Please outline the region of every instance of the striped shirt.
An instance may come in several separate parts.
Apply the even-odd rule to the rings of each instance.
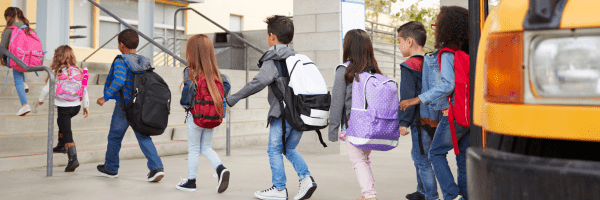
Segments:
[[[134,74],[128,62],[119,55],[113,62],[105,83],[104,92],[104,98],[107,102],[110,99],[115,99],[119,104],[121,101],[119,92],[124,91],[123,96],[124,94],[125,103],[128,104],[131,98],[134,85]]]

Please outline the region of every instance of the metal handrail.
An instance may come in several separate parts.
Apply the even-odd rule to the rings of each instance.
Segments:
[[[384,24],[368,20],[364,20],[367,22],[374,24],[388,27],[396,29],[397,27],[392,25]]]
[[[114,14],[103,7],[94,0],[88,0],[91,4],[97,7],[107,14],[109,15],[116,20],[130,29],[134,30],[142,37],[155,46],[159,48],[165,52],[186,65],[187,65],[187,61],[178,56],[153,40],[149,37],[144,34]]]
[[[194,9],[189,7],[183,7],[185,8],[180,8],[175,11],[174,18],[174,27],[178,26],[177,25],[177,14],[179,11],[186,10],[191,10],[202,17],[218,27],[223,30],[230,35],[236,36],[235,37],[251,47],[262,54],[264,54],[264,51],[252,44],[247,41],[236,34],[234,34],[225,28],[220,25]],[[176,28],[172,31],[174,31],[173,38],[176,38],[176,34],[177,34]],[[176,48],[176,44],[173,48],[174,52]],[[173,64],[176,65],[176,63],[174,60]],[[186,64],[187,66],[187,61]]]
[[[5,27],[8,25],[4,24],[2,25],[0,25],[0,27]],[[37,23],[35,22],[31,23],[28,24],[32,25],[35,25]]]
[[[50,77],[48,78],[49,84],[49,100],[48,107],[49,105],[48,118],[48,126],[47,159],[47,164],[46,171],[48,177],[52,176],[53,156],[53,141],[54,121],[54,117],[55,85],[55,81],[54,72],[48,67],[44,66],[40,66],[30,67],[4,47],[0,46],[0,49],[4,54],[18,65],[29,72],[36,71],[46,71]]]
[[[83,60],[82,62],[84,62],[91,57],[101,49],[104,47],[118,36],[118,33],[116,34],[110,39],[101,46],[98,48]]]
[[[136,51],[136,52],[140,52],[142,50],[151,43],[149,42],[147,43],[139,49],[137,50]],[[165,37],[161,37],[163,36],[159,37],[154,37],[153,40],[162,39],[164,41],[165,41]]]

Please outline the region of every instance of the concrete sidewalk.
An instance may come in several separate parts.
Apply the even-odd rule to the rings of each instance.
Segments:
[[[197,176],[197,191],[193,192],[178,191],[175,187],[181,177],[186,179],[187,171],[187,155],[182,155],[162,157],[166,176],[158,183],[147,182],[147,174],[146,159],[121,160],[118,178],[113,179],[101,177],[95,167],[102,163],[83,164],[73,173],[64,173],[64,167],[54,167],[54,176],[49,178],[45,177],[45,169],[41,168],[0,173],[0,189],[1,199],[55,199],[59,200],[72,199],[229,199],[255,199],[253,193],[258,190],[263,190],[272,186],[271,175],[266,146],[248,148],[232,150],[231,156],[225,156],[225,150],[216,150],[224,164],[231,172],[230,184],[228,190],[221,194],[216,193],[217,179],[213,177],[214,171],[206,158],[200,157],[199,170]],[[405,199],[405,195],[416,191],[415,167],[410,156],[410,136],[400,137],[400,144],[396,149],[386,152],[373,151],[370,156],[379,200]],[[360,188],[346,150],[342,144],[342,155],[329,155],[303,154],[310,171],[319,187],[310,199],[355,199],[361,196]],[[298,191],[298,178],[291,164],[286,159],[285,163],[287,179],[288,196],[291,200]],[[448,159],[453,172],[456,173],[456,162],[453,153],[449,153]],[[55,154],[55,156],[67,156],[64,154]]]

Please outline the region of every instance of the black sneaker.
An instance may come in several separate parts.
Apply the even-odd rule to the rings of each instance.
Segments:
[[[151,182],[159,182],[164,176],[164,169],[162,168],[158,168],[148,173],[148,181]]]
[[[176,188],[183,191],[196,191],[196,179],[182,179],[178,185],[176,185]],[[183,182],[184,181],[186,182]]]
[[[421,193],[417,191],[418,192],[410,193],[412,194],[407,194],[406,197],[408,200],[424,200],[426,199],[425,196]]]
[[[218,176],[218,181],[217,192],[220,193],[224,192],[228,187],[230,173],[229,170],[222,165],[219,165],[218,169],[217,167],[217,172],[218,173],[214,174]]]
[[[118,173],[111,173],[106,170],[104,165],[99,165],[98,164],[97,169],[101,175],[109,178],[114,178],[118,177]]]

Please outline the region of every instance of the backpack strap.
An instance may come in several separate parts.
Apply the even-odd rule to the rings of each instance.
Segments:
[[[455,156],[460,154],[460,150],[459,150],[456,132],[454,121],[453,104],[452,106],[451,96],[452,94],[447,97],[449,105],[449,111],[448,116],[449,124],[451,132],[452,139],[454,152],[455,152]],[[454,53],[458,50],[455,48],[450,48],[446,47],[446,48],[441,49],[438,54],[438,63],[441,74],[441,63],[442,53],[447,51],[448,52]]]
[[[271,90],[279,102],[280,106],[280,117],[282,120],[282,132],[283,154],[286,155],[285,138],[286,132],[286,124],[284,110],[284,98],[283,91],[281,91],[278,87],[275,80],[268,86],[271,86]],[[285,61],[278,60],[274,60],[273,62],[278,70],[280,76],[284,77],[288,77],[287,71],[287,67]]]
[[[420,121],[420,104],[417,104],[415,108],[415,113],[414,117],[417,119],[416,128],[417,126],[418,140],[420,153],[421,155],[425,155],[424,149],[422,141],[422,127]],[[414,119],[413,120],[414,122]]]

